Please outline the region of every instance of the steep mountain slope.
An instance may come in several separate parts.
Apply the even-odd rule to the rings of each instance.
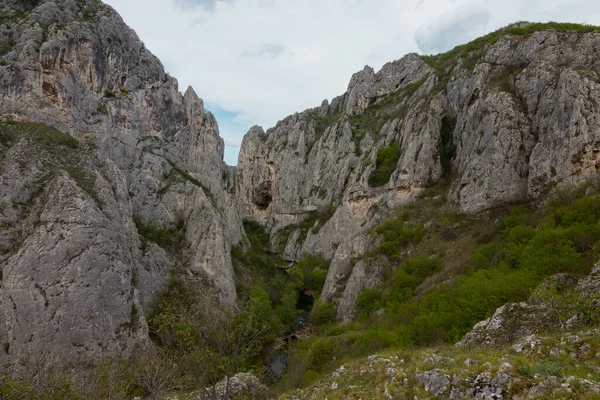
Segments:
[[[215,120],[191,88],[182,97],[175,80],[167,75],[159,62],[113,9],[96,0],[58,0],[26,1],[7,0],[0,5],[0,143],[0,341],[3,345],[0,362],[16,361],[30,353],[50,361],[56,357],[64,361],[130,354],[134,348],[149,342],[146,318],[156,293],[162,289],[172,274],[183,274],[229,306],[237,299],[229,247],[245,240],[232,196],[229,170],[223,161],[224,146]]]
[[[0,358],[1,364],[29,359],[29,363],[103,362],[86,377],[108,372],[123,396],[157,395],[169,390],[216,388],[223,376],[256,366],[256,361],[270,350],[287,359],[291,387],[297,387],[339,363],[339,356],[354,357],[391,346],[421,346],[457,340],[477,321],[507,301],[525,300],[540,281],[559,272],[570,272],[550,278],[549,295],[504,307],[462,339],[464,345],[503,345],[560,325],[574,330],[597,322],[598,267],[584,280],[576,274],[588,274],[600,248],[600,198],[598,194],[600,33],[593,26],[517,24],[433,58],[412,54],[384,66],[377,74],[369,66],[353,76],[346,94],[318,107],[286,118],[268,132],[257,126],[245,136],[236,173],[225,165],[217,123],[191,88],[181,95],[178,86],[113,9],[96,0],[7,0],[0,5]],[[451,396],[454,388],[468,395],[482,388],[509,394],[504,374],[522,372],[501,363],[476,363],[457,373],[451,360],[427,371],[438,359],[400,368],[385,361],[385,376],[367,375],[381,395],[438,395],[439,382],[446,383],[438,396]],[[287,352],[276,340],[298,328],[299,306],[320,294],[308,320],[313,333]],[[546,381],[515,378],[516,390],[544,390],[555,384],[598,387],[586,379]],[[0,389],[21,394],[37,390],[25,377],[0,375]],[[363,395],[328,381],[300,397]],[[550,191],[593,180],[562,203],[550,204]],[[58,377],[75,394],[87,380],[76,373]],[[548,201],[539,214],[526,207],[496,212],[495,208],[532,200],[536,206]],[[586,352],[579,345],[580,358],[588,362],[597,350],[597,331],[593,331]],[[52,368],[38,374],[40,385],[53,386]],[[100,379],[81,393],[93,394],[105,386]],[[571,300],[565,293],[577,297],[563,310],[555,295]],[[110,357],[135,355],[142,359],[132,364]],[[160,351],[150,352],[149,324]],[[284,271],[282,259],[297,261],[303,260]],[[236,308],[238,288],[247,298]],[[587,365],[577,373],[595,374]],[[364,375],[355,367],[350,379]],[[244,375],[265,391],[258,379]]]
[[[245,218],[257,220],[269,229],[272,248],[291,260],[297,260],[303,253],[320,254],[332,261],[321,299],[338,303],[338,317],[347,318],[360,292],[381,282],[382,277],[368,271],[369,265],[361,260],[374,246],[368,232],[399,207],[416,198],[425,188],[446,185],[449,203],[444,206],[468,214],[480,213],[498,206],[541,198],[554,187],[581,182],[597,176],[600,139],[598,121],[600,87],[598,82],[600,34],[595,28],[571,25],[522,23],[514,25],[438,56],[426,57],[412,54],[386,65],[376,74],[370,66],[353,76],[345,94],[316,108],[286,118],[266,133],[259,127],[253,128],[244,139],[239,159],[236,185],[240,213]]]

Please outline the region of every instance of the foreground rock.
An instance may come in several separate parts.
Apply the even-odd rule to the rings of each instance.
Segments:
[[[281,396],[284,400],[348,398],[377,399],[471,399],[484,400],[567,399],[600,398],[600,383],[592,377],[597,376],[600,345],[600,330],[592,330],[567,333],[556,336],[538,336],[524,340],[525,351],[518,351],[508,346],[500,346],[497,350],[442,347],[433,350],[399,351],[389,351],[384,355],[374,355],[344,365],[318,382],[307,388]]]
[[[477,324],[456,346],[462,347],[475,346],[494,346],[510,344],[532,335],[551,332],[562,329],[566,330],[573,329],[585,324],[596,324],[600,322],[600,264],[597,264],[589,276],[580,280],[561,274],[550,278],[540,286],[527,302],[505,305],[498,309],[492,317]]]
[[[181,396],[167,396],[164,400],[202,400],[206,399],[223,400],[260,400],[269,398],[268,393],[268,389],[253,373],[239,373],[227,379],[225,379],[214,386],[206,388],[203,392],[196,392]]]

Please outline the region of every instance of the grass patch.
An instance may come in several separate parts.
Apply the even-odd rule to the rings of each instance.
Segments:
[[[390,258],[398,258],[400,249],[405,246],[412,243],[417,243],[423,238],[424,234],[422,226],[418,225],[414,225],[406,222],[404,216],[390,220],[384,222],[374,230],[374,233],[381,236],[382,240],[377,251],[382,254]]]
[[[4,56],[5,55],[14,47],[15,43],[9,40],[7,40],[0,43],[0,57]]]
[[[108,106],[105,104],[103,104],[99,106],[97,110],[98,110],[98,112],[104,115],[109,115],[109,113]]]
[[[131,102],[132,102],[132,99],[128,91],[121,89],[121,92],[120,90],[121,95],[125,97],[125,98]]]
[[[536,375],[549,376],[562,377],[563,375],[561,368],[554,364],[550,363],[527,363],[529,364],[524,364],[518,367],[518,370],[521,375],[529,377],[535,377]]]
[[[47,182],[64,171],[75,181],[79,187],[97,202],[98,198],[94,190],[96,175],[90,169],[83,153],[86,147],[81,148],[79,141],[71,136],[47,125],[29,122],[18,122],[6,119],[0,121],[0,156],[6,150],[21,140],[27,140],[39,150],[39,158],[48,172],[45,181]]]
[[[191,183],[196,186],[201,188],[216,208],[217,204],[216,199],[212,192],[204,185],[201,182],[194,178],[188,173],[184,170],[180,168],[172,161],[168,160],[169,163],[173,169],[183,180]]]
[[[370,357],[355,359],[353,350],[359,342],[384,343],[387,338],[371,334],[369,338],[347,331],[335,337],[307,341],[294,357],[303,363],[305,371],[294,370],[280,390],[287,392],[281,399],[309,398],[319,400],[345,398],[380,398],[376,395],[386,393],[395,399],[432,398],[431,393],[427,393],[423,384],[415,381],[415,374],[436,369],[441,374],[457,377],[452,387],[461,390],[464,394],[466,388],[474,388],[476,377],[488,369],[493,378],[501,367],[509,375],[515,378],[504,396],[508,398],[525,398],[533,387],[552,376],[556,377],[556,385],[549,385],[547,392],[538,392],[538,398],[594,399],[598,397],[588,385],[584,385],[581,380],[598,380],[592,354],[585,356],[576,351],[578,358],[566,357],[556,362],[549,362],[547,354],[553,340],[561,341],[566,335],[559,338],[543,337],[540,352],[532,352],[527,359],[521,355],[516,355],[508,346],[498,349],[461,349],[445,345],[424,349],[397,349],[366,353]],[[584,332],[578,332],[590,345],[598,338],[597,333],[591,336]],[[565,389],[560,387],[564,382],[570,382]],[[290,391],[301,386],[301,391]],[[395,379],[389,379],[390,372]],[[435,357],[438,361],[432,362]]]
[[[376,167],[371,173],[368,180],[369,187],[380,187],[388,183],[393,173],[397,168],[397,164],[400,158],[400,148],[396,145],[393,145],[379,149],[376,163]]]
[[[525,63],[523,64],[502,66],[494,75],[491,79],[489,83],[490,86],[499,88],[499,90],[509,93],[513,93],[514,82],[516,77],[529,65]]]
[[[175,252],[183,240],[185,231],[185,225],[183,221],[179,221],[175,228],[169,229],[153,226],[145,222],[143,218],[139,216],[134,216],[134,220],[139,234],[143,240],[142,242],[149,241],[154,243],[166,250],[169,250]]]
[[[7,119],[0,120],[0,143],[7,144],[15,141],[16,139],[25,138],[32,140],[43,149],[57,155],[58,153],[66,155],[69,150],[76,150],[79,146],[79,142],[71,136],[45,124],[30,122],[18,122]]]
[[[65,167],[66,172],[77,182],[78,186],[93,198],[97,201],[98,199],[94,190],[95,180],[96,182],[96,177],[87,172],[87,171],[79,166],[75,165],[76,166],[69,166]]]

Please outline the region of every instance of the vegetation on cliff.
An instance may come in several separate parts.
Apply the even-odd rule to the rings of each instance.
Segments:
[[[392,212],[371,232],[371,250],[351,263],[365,261],[370,265],[381,264],[382,282],[359,293],[352,322],[340,324],[334,303],[320,300],[330,262],[317,255],[305,255],[294,264],[284,261],[262,226],[253,221],[243,221],[248,244],[231,248],[239,303],[235,306],[207,303],[204,293],[212,290],[206,276],[176,267],[168,286],[157,297],[153,310],[145,315],[155,351],[136,355],[132,361],[106,359],[80,376],[74,367],[40,372],[34,358],[23,360],[23,367],[0,377],[0,398],[123,398],[198,391],[198,398],[218,398],[217,388],[224,379],[226,396],[232,375],[248,370],[273,383],[266,397],[301,389],[285,398],[318,398],[386,396],[444,396],[455,389],[468,394],[470,381],[486,380],[489,390],[500,390],[506,395],[519,395],[541,385],[540,391],[570,389],[564,398],[594,398],[591,390],[600,378],[593,364],[599,353],[598,331],[582,332],[585,341],[554,335],[524,343],[543,351],[522,356],[523,348],[505,348],[488,350],[456,349],[449,347],[505,303],[526,301],[542,281],[558,273],[580,278],[587,275],[600,257],[600,197],[596,185],[554,191],[547,201],[507,206],[474,216],[458,214],[446,198],[450,186],[442,184],[428,188],[419,199]],[[92,196],[94,182],[79,168],[82,143],[48,127],[7,121],[0,124],[0,156],[4,156],[18,140],[26,140],[66,162],[64,168]],[[463,66],[474,66],[483,48],[507,34],[526,35],[541,29],[589,32],[597,28],[567,24],[533,24],[501,30],[439,56],[424,58],[438,73],[439,82],[447,83],[456,61],[463,60]],[[352,137],[358,146],[366,131],[381,129],[387,118],[398,118],[407,111],[398,104],[417,92],[425,80],[420,80],[348,119],[355,131]],[[390,181],[403,150],[394,144],[379,149],[368,183],[370,187],[381,187]],[[445,116],[442,120],[438,146],[443,178],[450,183],[454,177],[453,162],[457,149],[452,136],[458,121]],[[180,245],[183,222],[172,231],[152,226],[150,222],[137,217],[134,221],[143,240],[169,249]],[[333,205],[308,214],[298,223],[280,231],[283,236],[299,229],[302,237],[319,231],[335,213]],[[578,328],[598,327],[598,316],[580,296],[559,296],[581,315]],[[274,380],[264,362],[269,356],[283,352],[287,371],[281,380]],[[340,123],[338,114],[317,119],[313,127],[317,137],[324,135],[329,125]],[[172,163],[173,176],[204,189],[214,203],[215,199],[199,181]],[[509,374],[513,386],[497,386]],[[438,391],[430,381],[447,383]],[[355,360],[382,351],[384,356]],[[557,303],[557,293],[551,291],[549,301]],[[134,304],[131,315],[141,313]]]

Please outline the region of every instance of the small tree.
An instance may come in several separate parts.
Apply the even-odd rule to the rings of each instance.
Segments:
[[[177,361],[179,367],[189,378],[190,386],[203,389],[205,398],[216,399],[220,397],[228,398],[230,388],[229,381],[230,377],[251,365],[267,343],[271,342],[281,330],[281,324],[271,305],[268,294],[257,286],[253,288],[248,299],[242,303],[240,309],[224,309],[215,305],[203,309],[198,306],[202,303],[198,292],[184,282],[171,284],[171,293],[165,293],[156,313],[150,320],[153,338]],[[225,378],[223,393],[217,393],[217,383]]]
[[[317,326],[326,324],[334,321],[336,317],[336,310],[334,304],[324,302],[319,299],[317,299],[311,311],[309,319],[312,324]]]
[[[383,305],[383,295],[381,291],[376,289],[365,289],[358,295],[356,304],[360,318],[368,318],[375,312],[381,309]]]
[[[211,375],[206,377],[211,384],[209,391],[210,398],[217,400],[216,385],[217,381],[224,376],[225,382],[223,397],[229,399],[230,378],[249,364],[258,356],[266,344],[274,340],[278,331],[280,331],[280,323],[273,310],[267,293],[259,287],[254,287],[251,292],[250,297],[245,303],[241,311],[234,315],[225,315],[217,319],[205,332],[205,354],[214,364],[211,372],[209,368],[204,368],[203,373]]]

